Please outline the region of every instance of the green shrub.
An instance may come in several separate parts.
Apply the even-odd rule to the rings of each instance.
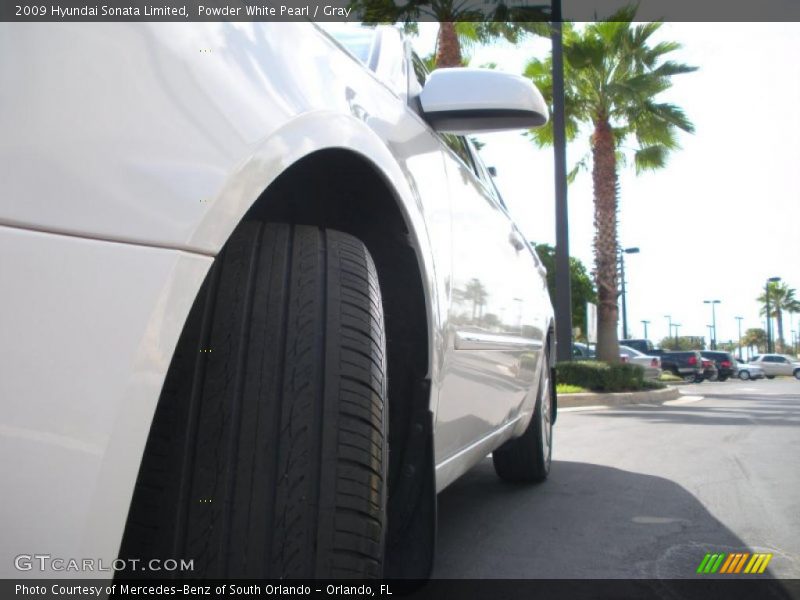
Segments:
[[[656,380],[644,380],[643,385],[644,389],[664,389],[668,386]]]
[[[590,390],[588,390],[579,386],[568,384],[561,383],[557,383],[556,390],[558,395],[565,394],[569,394],[586,392]]]
[[[630,364],[610,364],[599,361],[573,361],[556,364],[556,373],[557,383],[569,384],[589,389],[593,391],[609,392],[630,391],[642,390],[644,386],[644,371],[641,366]]]

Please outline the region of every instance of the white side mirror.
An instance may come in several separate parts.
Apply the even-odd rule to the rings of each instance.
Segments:
[[[521,76],[485,69],[461,68],[442,68],[432,72],[420,96],[422,110],[427,121],[438,131],[457,133],[474,133],[539,127],[548,121],[548,108],[541,94],[531,81]]]

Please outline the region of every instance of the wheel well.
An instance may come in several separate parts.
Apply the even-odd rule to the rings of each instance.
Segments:
[[[433,452],[433,426],[429,403],[430,397],[428,327],[423,278],[411,234],[392,188],[366,159],[349,151],[338,149],[314,152],[290,166],[261,194],[244,219],[324,227],[348,233],[360,239],[367,247],[374,260],[380,281],[385,318],[388,372],[389,430],[388,529],[386,547],[386,575],[426,577],[431,567],[435,518],[435,475]]]

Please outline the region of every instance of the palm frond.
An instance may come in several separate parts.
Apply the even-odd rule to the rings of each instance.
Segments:
[[[634,163],[637,174],[647,170],[656,170],[662,168],[666,165],[669,152],[668,148],[662,145],[655,145],[642,148],[634,152]]]
[[[591,152],[587,152],[572,168],[567,174],[567,180],[570,184],[574,182],[580,172],[587,171],[589,166],[589,162],[591,158]]]

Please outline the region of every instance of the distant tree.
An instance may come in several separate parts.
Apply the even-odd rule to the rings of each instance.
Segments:
[[[597,303],[597,295],[592,278],[583,263],[577,257],[570,257],[570,279],[572,303],[572,321],[576,326],[580,326],[582,331],[579,341],[586,341],[585,327],[586,319],[586,302]],[[555,305],[555,248],[548,244],[536,244],[535,249],[547,271],[547,284],[551,302]]]
[[[783,329],[783,318],[784,312],[795,313],[800,312],[800,302],[796,297],[796,290],[789,287],[785,282],[776,281],[778,282],[769,282],[767,288],[769,295],[770,313],[770,317],[776,318],[778,330],[778,339],[777,348],[779,352],[785,352],[785,347]],[[757,299],[758,302],[764,305],[759,313],[763,316],[766,316],[766,302],[767,296],[766,292],[762,292]]]
[[[745,332],[742,338],[742,345],[749,347],[756,347],[758,352],[764,352],[766,349],[767,336],[765,330],[761,328],[748,328]]]

